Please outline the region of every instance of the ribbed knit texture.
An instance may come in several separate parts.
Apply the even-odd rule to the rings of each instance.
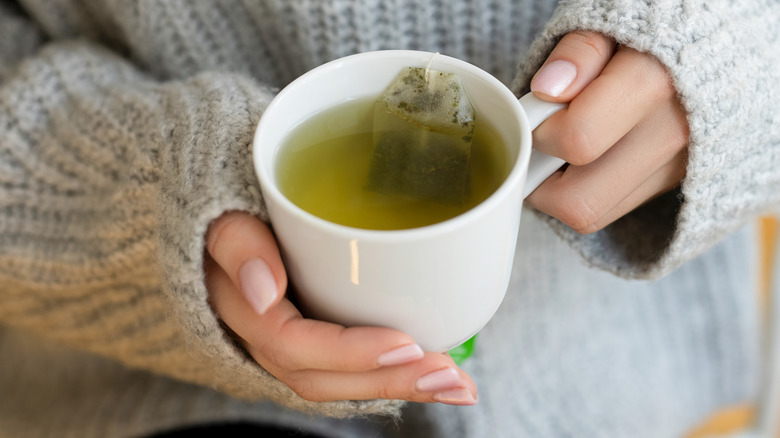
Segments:
[[[620,43],[655,56],[668,68],[681,103],[687,112],[690,130],[687,175],[677,202],[672,195],[648,209],[640,209],[602,232],[584,236],[551,221],[560,235],[577,247],[590,263],[623,276],[651,278],[663,275],[704,251],[725,234],[780,202],[780,146],[780,113],[777,109],[780,96],[780,41],[778,37],[779,3],[771,0],[740,2],[719,1],[709,2],[670,0],[643,2],[620,0],[581,1],[563,1],[543,33],[535,42],[514,83],[515,88],[525,89],[531,77],[544,60],[548,48],[567,32],[577,29],[598,31],[612,37]]]
[[[437,51],[473,62],[520,91],[560,37],[572,29],[594,29],[659,58],[669,70],[691,123],[689,166],[681,194],[665,196],[597,234],[581,236],[546,218],[570,246],[565,246],[528,214],[507,304],[484,332],[480,355],[467,365],[482,389],[479,407],[410,406],[401,425],[383,431],[404,436],[577,436],[577,426],[593,437],[661,436],[679,432],[708,409],[754,395],[756,358],[754,302],[744,276],[751,274],[745,233],[699,258],[726,235],[780,200],[780,124],[777,108],[780,73],[777,2],[584,1],[546,2],[527,0],[435,1],[125,1],[27,0],[21,9],[0,3],[0,313],[2,357],[29,360],[29,366],[0,364],[3,386],[13,395],[0,404],[0,436],[130,436],[194,421],[248,418],[303,424],[344,437],[337,427],[375,428],[368,422],[324,422],[275,407],[245,402],[268,399],[286,408],[338,418],[375,414],[398,416],[402,403],[392,401],[312,403],[304,401],[233,346],[208,304],[202,269],[205,230],[223,211],[242,210],[266,217],[251,161],[251,141],[256,123],[276,90],[307,70],[336,57],[367,50],[401,48]],[[659,282],[627,281],[583,266],[581,261],[627,277],[650,278],[676,271]],[[613,407],[624,407],[620,420],[600,416]],[[662,406],[672,392],[681,402]]]
[[[438,405],[409,406],[402,429],[393,437],[467,437],[530,438],[542,437],[679,438],[717,409],[755,397],[757,381],[756,284],[735,272],[748,272],[755,267],[757,251],[751,243],[755,230],[744,229],[706,254],[657,282],[626,280],[585,267],[572,249],[547,232],[544,222],[530,215],[523,219],[510,289],[500,310],[478,336],[475,355],[463,365],[479,386],[480,401],[476,406],[467,408]],[[717,272],[727,266],[730,273]]]

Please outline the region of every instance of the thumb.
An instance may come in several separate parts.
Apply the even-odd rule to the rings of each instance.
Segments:
[[[232,281],[241,291],[249,304],[258,314],[262,314],[281,299],[287,286],[287,277],[275,239],[266,224],[250,214],[241,212],[229,212],[221,216],[210,225],[206,237],[207,250],[216,263],[221,267]]]
[[[536,96],[544,100],[555,102],[568,102],[578,95],[586,86],[598,76],[613,56],[617,44],[609,38],[599,33],[583,31],[575,31],[565,35],[560,41],[532,80],[530,87]]]

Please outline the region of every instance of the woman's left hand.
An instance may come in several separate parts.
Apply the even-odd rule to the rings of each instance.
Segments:
[[[540,99],[556,102],[570,102],[569,107],[555,114],[536,129],[533,135],[534,147],[542,152],[562,158],[570,164],[554,174],[534,191],[526,200],[535,208],[558,219],[580,233],[596,232],[651,199],[678,186],[684,177],[687,157],[688,125],[685,112],[678,100],[676,91],[664,66],[654,56],[625,47],[618,47],[614,41],[601,34],[590,32],[572,32],[563,37],[532,81],[531,89]]]

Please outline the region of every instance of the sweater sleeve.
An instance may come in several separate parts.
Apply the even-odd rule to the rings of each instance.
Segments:
[[[12,69],[0,86],[0,324],[18,327],[71,346],[111,358],[124,364],[205,386],[248,400],[268,399],[296,410],[339,417],[367,414],[397,414],[401,402],[379,401],[316,403],[303,400],[249,358],[233,344],[208,304],[203,271],[204,236],[209,223],[227,210],[241,210],[266,217],[252,163],[251,144],[255,126],[274,92],[246,77],[227,73],[202,73],[189,79],[159,83],[116,54],[86,41],[73,40],[48,44]]]
[[[763,0],[735,1],[664,0],[651,2],[636,0],[563,0],[543,32],[533,44],[514,84],[518,92],[526,91],[530,79],[563,35],[577,29],[600,32],[615,39],[618,43],[655,56],[669,71],[690,126],[687,173],[679,191],[672,192],[638,209],[601,231],[588,235],[580,235],[551,218],[546,218],[559,235],[575,247],[590,264],[626,277],[652,278],[664,275],[709,248],[731,231],[780,204],[780,113],[777,109],[780,89],[780,2]]]

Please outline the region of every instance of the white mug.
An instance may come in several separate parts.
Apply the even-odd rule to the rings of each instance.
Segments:
[[[474,335],[490,320],[502,301],[508,286],[524,197],[562,165],[564,161],[531,150],[531,130],[564,105],[544,102],[529,94],[518,100],[506,86],[486,72],[462,60],[426,52],[395,50],[362,53],[335,60],[309,71],[283,89],[268,106],[258,125],[254,140],[254,163],[273,228],[281,248],[286,268],[300,304],[308,316],[349,326],[386,326],[409,333],[424,350],[442,352],[457,346]],[[431,69],[458,74],[478,116],[489,119],[510,150],[508,155],[513,164],[508,177],[490,197],[469,211],[440,223],[413,229],[384,231],[353,228],[332,223],[306,212],[285,198],[278,188],[275,175],[276,157],[288,134],[299,124],[322,111],[347,101],[378,96],[404,67],[425,67],[430,63]]]

